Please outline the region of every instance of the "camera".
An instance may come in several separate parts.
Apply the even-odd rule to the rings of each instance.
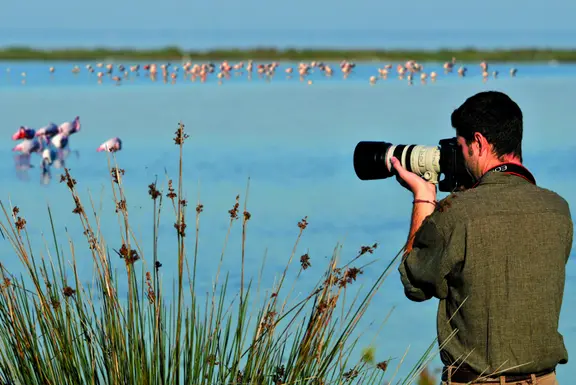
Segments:
[[[394,145],[388,142],[376,141],[361,141],[355,147],[353,159],[354,169],[359,179],[364,180],[372,180],[385,179],[397,174],[391,164],[392,157],[396,157],[405,169],[418,175],[430,183],[438,184],[439,191],[446,192],[453,192],[463,188],[471,188],[475,182],[466,169],[461,151],[457,144],[456,137],[439,140],[439,146],[409,145]],[[440,174],[445,177],[440,181]]]

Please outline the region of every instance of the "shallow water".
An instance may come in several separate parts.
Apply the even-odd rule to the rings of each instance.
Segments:
[[[576,81],[576,66],[520,65],[517,78],[509,78],[507,65],[494,65],[502,75],[483,84],[477,65],[469,65],[469,77],[441,76],[436,83],[409,85],[393,77],[374,86],[368,85],[368,77],[376,74],[377,63],[358,66],[355,74],[346,80],[313,75],[313,86],[279,74],[269,83],[255,76],[250,83],[239,76],[219,86],[214,78],[203,84],[178,81],[174,86],[142,77],[117,87],[108,80],[100,86],[85,72],[75,76],[69,72],[73,64],[54,64],[58,70],[52,79],[48,73],[49,63],[0,63],[0,115],[4,145],[0,149],[1,200],[20,206],[37,251],[43,247],[42,233],[50,233],[46,207],[48,201],[56,213],[56,229],[68,231],[81,247],[83,241],[68,191],[58,180],[62,170],[52,169],[53,180],[42,185],[37,156],[32,158],[33,169],[15,171],[10,136],[20,125],[39,127],[51,121],[58,123],[81,116],[82,132],[70,138],[72,153],[66,161],[85,200],[89,189],[97,203],[111,194],[106,155],[94,152],[98,145],[113,135],[121,137],[125,146],[116,158],[126,173],[124,179],[132,222],[146,249],[151,245],[151,203],[146,188],[156,177],[164,183],[166,173],[176,179],[178,154],[172,138],[180,120],[191,137],[185,144],[184,164],[187,198],[195,203],[199,192],[205,210],[202,216],[198,283],[205,288],[212,284],[229,218],[227,213],[239,193],[242,199],[250,176],[249,210],[252,215],[248,230],[247,257],[248,275],[258,275],[262,255],[268,249],[263,285],[268,288],[287,262],[297,231],[296,223],[307,214],[309,224],[296,255],[310,252],[312,267],[304,272],[295,292],[301,291],[318,280],[326,260],[339,240],[344,242],[342,257],[349,260],[363,244],[381,243],[374,256],[378,258],[358,280],[369,287],[405,242],[411,207],[409,194],[391,180],[365,182],[358,180],[352,167],[352,153],[358,140],[374,140],[435,145],[439,139],[453,136],[449,115],[469,95],[491,88],[507,92],[522,107],[525,118],[524,156],[538,183],[563,195],[573,207],[576,203],[573,123],[576,119],[572,96]],[[360,345],[366,346],[393,305],[394,313],[375,341],[377,359],[402,356],[410,344],[410,351],[398,376],[404,376],[435,337],[436,300],[415,304],[404,297],[398,274],[394,270],[376,296],[363,325],[376,321]],[[571,355],[576,345],[576,310],[573,299],[576,294],[576,263],[573,257],[569,262],[560,330]],[[231,272],[231,283],[238,288],[240,222],[233,231],[223,269]],[[113,207],[106,203],[102,226],[112,248],[118,229]],[[4,265],[15,270],[19,266],[7,241],[0,242]],[[576,376],[575,359],[557,369],[561,384]],[[165,282],[176,272],[175,263],[167,256],[162,262]],[[164,240],[174,235],[168,210],[160,233]],[[91,269],[89,262],[81,264],[82,278],[89,281]],[[27,85],[21,85],[20,72],[27,71]],[[193,248],[193,233],[190,228],[189,247]],[[4,70],[11,67],[10,77]]]
[[[105,75],[100,85],[98,81],[97,72],[106,70],[102,68],[97,68],[95,63],[77,61],[73,63],[18,62],[2,61],[0,65],[0,90],[15,87],[82,87],[87,85],[116,86],[116,82]],[[534,78],[560,78],[576,76],[576,65],[550,62],[533,64],[519,63],[490,63],[489,72],[492,79],[494,70],[498,72],[498,81],[504,81],[510,78],[509,72],[512,67],[518,69],[516,79]],[[368,83],[371,76],[378,76],[378,69],[387,64],[393,64],[388,79],[379,83],[407,84],[406,79],[400,81],[396,75],[396,65],[406,62],[385,62],[376,61],[357,64],[353,74],[344,80],[340,74],[338,62],[327,62],[334,70],[334,76],[326,77],[322,72],[313,69],[306,80],[311,80],[315,83],[332,83],[336,82],[357,83]],[[265,84],[296,84],[300,82],[296,73],[298,62],[281,63],[272,79],[257,74],[255,67],[252,76],[236,73],[228,79],[223,79],[223,83],[229,85],[244,86],[264,83]],[[475,84],[482,80],[482,72],[477,62],[457,63],[452,74],[444,74],[442,67],[444,63],[424,63],[423,71],[427,73],[435,72],[439,75],[436,85],[457,82],[461,84],[471,82]],[[219,84],[216,74],[217,70],[207,79],[206,83],[183,81],[181,68],[177,73],[178,77],[174,82],[169,78],[164,82],[160,75],[160,64],[169,63],[158,61],[158,77],[154,82],[141,71],[141,76],[131,74],[129,78],[121,80],[121,85],[126,87],[145,86],[163,87],[167,85],[174,87],[183,87],[213,85]],[[456,75],[456,69],[462,65],[467,68],[467,75],[463,78]],[[129,71],[129,66],[137,63],[126,61],[109,61],[116,65],[123,64]],[[183,63],[173,60],[170,68],[170,72]],[[295,70],[290,77],[284,72],[289,66]],[[85,68],[89,63],[94,69],[95,73],[89,73]],[[414,77],[413,85],[422,85],[419,77]],[[82,72],[73,75],[72,70],[77,65]],[[49,69],[52,65],[56,71],[51,75]],[[426,84],[433,83],[429,77]],[[216,67],[219,62],[215,61]]]

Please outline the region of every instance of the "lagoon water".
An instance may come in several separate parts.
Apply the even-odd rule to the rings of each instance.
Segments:
[[[525,120],[524,158],[539,184],[563,195],[575,210],[576,194],[574,90],[576,86],[576,65],[521,65],[516,78],[508,76],[509,65],[492,65],[501,75],[483,84],[477,64],[468,64],[470,74],[462,80],[456,74],[444,75],[439,64],[425,64],[441,74],[435,83],[409,85],[393,76],[370,87],[368,79],[381,63],[359,64],[351,77],[343,81],[338,74],[329,79],[312,73],[313,85],[284,77],[283,64],[272,82],[257,78],[234,77],[220,86],[214,77],[204,84],[179,81],[175,84],[153,83],[143,75],[117,86],[107,78],[101,86],[82,66],[82,73],[73,76],[70,63],[0,63],[0,118],[3,143],[0,149],[0,200],[18,206],[27,223],[35,251],[44,251],[43,233],[51,236],[46,209],[48,202],[56,214],[56,228],[62,235],[59,242],[67,249],[65,230],[76,241],[82,278],[89,282],[92,271],[77,217],[72,213],[73,203],[64,184],[58,183],[62,169],[52,169],[52,181],[41,178],[38,155],[32,157],[32,169],[15,170],[10,136],[21,125],[36,127],[81,117],[82,131],[70,139],[71,153],[66,162],[87,205],[90,192],[98,208],[102,199],[102,227],[111,248],[119,248],[118,224],[110,198],[110,181],[106,154],[95,152],[96,147],[111,136],[120,136],[125,147],[116,156],[124,175],[131,221],[146,251],[151,248],[152,206],[146,187],[157,178],[164,185],[167,177],[177,179],[178,151],[172,139],[180,120],[191,138],[185,143],[184,172],[186,197],[195,204],[199,194],[204,207],[201,222],[198,285],[207,290],[213,279],[229,220],[228,212],[238,193],[243,203],[248,176],[251,182],[247,208],[253,216],[248,225],[246,262],[249,276],[258,276],[263,254],[267,252],[262,285],[268,289],[284,268],[297,235],[297,222],[306,215],[309,223],[295,256],[309,252],[312,266],[303,273],[296,288],[296,295],[317,282],[337,242],[343,242],[342,260],[350,260],[362,245],[380,243],[374,255],[366,256],[363,262],[375,260],[353,286],[370,286],[404,244],[409,226],[411,196],[393,180],[362,182],[356,177],[351,163],[354,147],[359,140],[385,140],[395,143],[436,145],[439,139],[454,136],[449,117],[452,110],[477,91],[492,89],[506,91],[523,109]],[[397,358],[390,364],[395,366],[407,348],[411,347],[398,376],[404,376],[435,338],[437,300],[414,304],[405,298],[396,269],[380,289],[361,326],[369,328],[360,345],[376,344],[376,359]],[[560,328],[570,355],[569,363],[558,368],[559,383],[568,384],[576,377],[576,259],[569,259]],[[169,246],[174,234],[170,207],[166,205],[160,237],[169,245],[161,258],[164,281],[169,283],[176,271],[175,255]],[[231,284],[239,288],[240,222],[234,226],[223,269],[230,272]],[[0,240],[2,264],[16,272],[20,264],[7,241]],[[392,307],[392,315],[378,336],[372,337]],[[189,250],[193,249],[193,224],[189,222]],[[20,72],[27,72],[27,83],[22,85]],[[48,66],[56,66],[55,76],[49,76]],[[437,357],[432,366],[441,365]]]

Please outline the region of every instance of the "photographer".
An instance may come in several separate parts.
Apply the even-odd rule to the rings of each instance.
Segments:
[[[424,301],[434,297],[439,299],[437,319],[438,336],[444,368],[442,378],[443,384],[507,383],[549,385],[558,384],[555,374],[556,365],[568,363],[568,354],[558,327],[565,282],[565,267],[572,247],[573,227],[568,203],[556,193],[537,186],[531,173],[522,166],[521,144],[523,131],[522,112],[516,103],[503,93],[491,91],[479,93],[469,98],[452,113],[451,120],[468,171],[477,183],[468,190],[454,193],[440,202],[436,202],[436,186],[403,168],[396,158],[391,161],[400,183],[412,192],[414,198],[410,232],[404,256],[399,269],[406,296],[413,301]]]

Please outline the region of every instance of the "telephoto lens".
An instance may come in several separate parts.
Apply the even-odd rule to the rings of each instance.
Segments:
[[[437,182],[440,171],[440,149],[436,146],[408,145],[394,145],[388,142],[376,141],[361,141],[356,146],[353,160],[355,172],[359,179],[364,180],[370,180],[385,179],[395,175],[391,162],[392,157],[396,157],[405,169],[418,175],[431,182]]]

